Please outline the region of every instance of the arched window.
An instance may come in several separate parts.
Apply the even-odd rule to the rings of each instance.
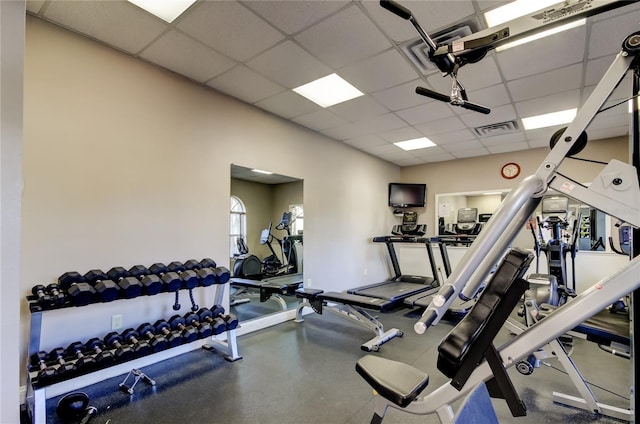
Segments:
[[[239,237],[246,241],[246,209],[244,204],[241,199],[235,196],[231,196],[230,203],[230,258],[232,258],[236,255],[240,254],[237,247],[237,241]]]

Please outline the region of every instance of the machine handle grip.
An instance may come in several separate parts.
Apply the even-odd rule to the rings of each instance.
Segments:
[[[450,101],[450,97],[446,95],[427,89],[423,87],[418,86],[415,90],[416,93],[433,99],[449,103]]]
[[[419,320],[414,325],[414,331],[418,334],[424,334],[428,327],[432,325],[432,324],[436,319],[438,315],[435,310],[427,309]]]
[[[391,0],[380,0],[380,6],[384,8],[398,16],[403,19],[407,20],[411,19],[412,15],[410,10],[395,2]]]
[[[464,101],[460,106],[463,108],[481,113],[485,114],[489,114],[492,110],[484,106],[473,103],[466,101]]]

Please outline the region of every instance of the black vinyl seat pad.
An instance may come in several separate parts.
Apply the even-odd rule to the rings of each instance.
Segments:
[[[394,303],[388,300],[339,292],[327,292],[317,289],[307,289],[304,288],[296,290],[296,295],[302,298],[306,298],[310,300],[315,300],[315,299],[332,302],[379,311],[384,311],[392,307]]]

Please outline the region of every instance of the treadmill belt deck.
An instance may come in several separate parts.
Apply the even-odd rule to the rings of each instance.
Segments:
[[[365,287],[358,289],[348,290],[349,293],[355,294],[363,296],[374,297],[387,300],[394,302],[401,301],[407,297],[414,295],[421,292],[427,291],[433,288],[429,285],[412,283],[397,281],[391,281],[386,283],[373,286]]]

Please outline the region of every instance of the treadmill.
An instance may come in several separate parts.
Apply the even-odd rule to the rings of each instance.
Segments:
[[[387,300],[393,302],[401,303],[407,298],[421,293],[425,294],[438,292],[440,284],[430,238],[423,237],[426,232],[426,225],[417,223],[417,212],[404,212],[402,225],[394,226],[391,236],[378,236],[373,238],[373,242],[385,244],[390,257],[394,273],[393,277],[389,280],[348,290],[347,293]],[[424,244],[432,273],[433,277],[410,275],[402,275],[394,245],[398,243]]]

